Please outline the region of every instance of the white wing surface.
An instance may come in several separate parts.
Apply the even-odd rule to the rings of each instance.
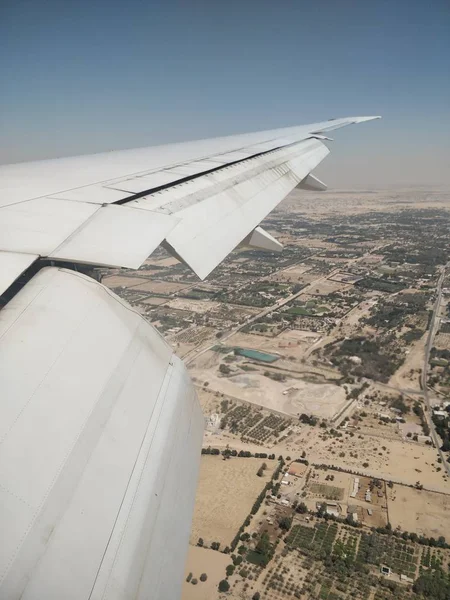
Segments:
[[[183,364],[152,326],[100,283],[64,266],[91,265],[138,268],[161,243],[203,279],[240,243],[278,251],[282,246],[258,224],[295,187],[318,190],[327,187],[310,173],[330,151],[324,144],[326,131],[377,117],[354,117],[304,126],[181,144],[0,167],[0,323],[0,600],[131,600],[179,598],[197,480],[204,420],[196,396]]]
[[[224,259],[292,189],[303,182],[329,152],[324,143],[324,133],[349,124],[363,122],[377,117],[353,117],[303,126],[194,142],[0,167],[0,252],[12,254],[8,274],[0,282],[5,287],[8,277],[10,285],[21,272],[16,255],[28,254],[30,263],[40,257],[77,263],[136,268],[163,242],[202,278]],[[304,185],[307,190],[314,179],[310,177]]]

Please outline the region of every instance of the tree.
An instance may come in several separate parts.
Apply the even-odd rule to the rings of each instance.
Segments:
[[[308,512],[308,509],[305,503],[304,502],[300,502],[296,508],[296,511],[301,514],[304,514]]]
[[[226,575],[229,576],[233,575],[233,574],[235,570],[235,566],[231,564],[226,567]]]
[[[191,581],[193,575],[191,571],[186,578],[186,582],[190,583],[189,582]]]
[[[197,546],[203,547],[204,543],[203,538],[199,538],[197,544]]]
[[[271,548],[269,535],[265,532],[261,535],[261,536],[257,544],[255,549],[259,554],[263,554],[264,555],[269,553]]]
[[[229,374],[231,371],[230,367],[222,363],[219,367],[219,369],[220,373],[225,374]]]
[[[191,580],[191,584],[196,585],[197,585],[198,581],[196,578],[194,578]]]
[[[252,596],[252,600],[260,600],[261,597],[259,592],[254,592],[256,593]]]
[[[225,580],[221,580],[219,583],[218,588],[220,592],[228,592],[230,588],[230,587],[229,583]]]
[[[423,596],[437,600],[447,600],[450,596],[450,583],[444,572],[440,569],[426,571],[420,575],[413,585],[413,589],[416,594],[420,594]]]
[[[207,579],[207,575],[206,573],[202,573],[200,576],[200,581],[205,582]]]
[[[279,524],[280,528],[286,531],[287,531],[291,528],[292,522],[292,518],[286,517],[282,517],[279,522]]]

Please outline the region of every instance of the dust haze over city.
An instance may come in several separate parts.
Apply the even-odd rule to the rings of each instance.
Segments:
[[[227,2],[54,2],[11,2],[0,9],[1,69],[8,85],[0,100],[0,263],[1,267],[0,356],[34,357],[10,334],[27,298],[26,289],[43,289],[58,317],[40,316],[36,330],[43,338],[31,350],[51,357],[36,361],[46,378],[78,330],[86,336],[86,366],[79,365],[80,344],[69,355],[72,366],[47,380],[24,362],[32,393],[5,357],[0,414],[12,431],[42,390],[70,398],[72,387],[93,395],[85,414],[76,394],[59,413],[58,397],[49,414],[36,411],[17,439],[39,457],[39,428],[53,422],[45,456],[27,463],[5,443],[0,465],[0,485],[35,512],[21,530],[8,529],[0,598],[45,597],[89,598],[83,590],[112,591],[114,598],[173,598],[174,589],[182,600],[338,600],[449,599],[450,595],[450,84],[450,7],[445,0],[383,2]],[[72,486],[57,512],[26,495],[48,473],[49,482],[63,473]],[[111,519],[88,537],[84,512],[96,521],[103,512]],[[59,569],[55,548],[61,548],[62,567],[79,575],[45,578]],[[37,513],[48,525],[39,551]],[[74,418],[80,424],[68,431],[66,447],[57,436]],[[258,134],[189,145],[191,141],[250,133]],[[136,148],[140,150],[72,159],[65,157]],[[154,241],[139,242],[148,217]],[[53,452],[65,458],[51,471],[47,466]],[[150,356],[131,385],[135,362]],[[12,514],[8,499],[2,502],[2,523]],[[368,124],[348,115],[382,115]],[[93,348],[112,358],[109,372]],[[95,283],[94,318],[86,316]],[[104,380],[87,366],[100,361]],[[122,337],[123,349],[115,351],[115,336]],[[6,261],[14,253],[14,277]],[[31,538],[22,554],[13,549]],[[64,296],[58,291],[75,275]],[[311,128],[277,130],[312,123]],[[97,469],[88,471],[91,452]],[[51,270],[59,287],[51,290]]]

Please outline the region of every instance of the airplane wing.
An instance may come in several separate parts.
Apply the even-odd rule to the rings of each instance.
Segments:
[[[293,188],[322,189],[326,186],[310,173],[329,152],[324,143],[328,131],[378,117],[352,117],[303,126],[194,142],[0,167],[0,328],[0,494],[2,543],[0,549],[0,599],[78,599],[179,598],[195,493],[204,420],[186,369],[155,329],[134,310],[98,282],[76,271],[78,264],[138,268],[161,243],[203,279],[240,243],[276,250],[281,245],[258,226],[262,220]]]

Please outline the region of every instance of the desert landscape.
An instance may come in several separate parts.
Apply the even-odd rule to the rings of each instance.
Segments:
[[[265,220],[264,227],[285,245],[281,255],[239,248],[202,283],[184,266],[159,249],[137,273],[105,273],[104,282],[138,308],[161,332],[188,365],[205,417],[203,452],[183,593],[184,600],[219,598],[283,600],[287,597],[380,600],[415,597],[414,585],[425,585],[449,564],[450,508],[449,462],[450,380],[450,274],[447,270],[449,214],[447,190],[338,191],[322,195],[294,192]]]

